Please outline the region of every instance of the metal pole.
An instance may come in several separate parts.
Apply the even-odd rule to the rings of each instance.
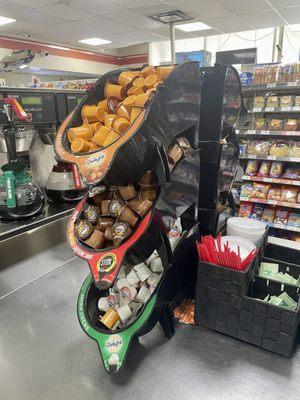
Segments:
[[[281,62],[282,56],[283,37],[284,33],[284,27],[282,26],[280,27],[276,27],[274,33],[273,48],[272,61],[275,62]]]
[[[170,39],[171,57],[171,63],[174,64],[175,64],[176,60],[175,51],[175,27],[174,22],[170,22]]]

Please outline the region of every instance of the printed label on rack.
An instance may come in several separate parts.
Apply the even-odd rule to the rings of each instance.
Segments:
[[[253,108],[252,111],[253,112],[261,112],[262,110],[262,108],[260,107],[255,107],[257,108]]]
[[[296,82],[288,82],[287,85],[289,87],[297,86],[299,84]]]
[[[293,111],[300,111],[300,106],[294,106],[292,107]]]
[[[256,133],[256,131],[254,130],[249,130],[245,131],[245,134],[247,134],[251,135]]]
[[[287,106],[285,107],[281,107],[281,111],[291,111],[292,109],[292,107],[291,106]]]
[[[272,88],[276,87],[276,83],[269,83],[268,85],[267,83],[267,88]]]
[[[270,133],[270,131],[268,130],[261,130],[260,133],[262,135],[269,135]]]
[[[267,156],[267,159],[270,160],[276,160],[277,157],[275,156]]]
[[[275,108],[273,107],[266,107],[265,110],[267,112],[273,112]]]

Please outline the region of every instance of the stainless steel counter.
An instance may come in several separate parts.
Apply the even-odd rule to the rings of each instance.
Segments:
[[[279,400],[284,399],[295,400],[299,398],[300,384],[300,351],[290,360],[217,333],[192,326],[178,325],[175,336],[169,341],[163,337],[160,327],[157,327],[132,348],[124,369],[115,377],[108,376],[103,369],[96,343],[85,335],[78,324],[76,313],[77,296],[82,283],[88,273],[86,262],[73,257],[65,242],[26,258],[22,262],[0,269],[0,400],[165,400],[218,400]]]

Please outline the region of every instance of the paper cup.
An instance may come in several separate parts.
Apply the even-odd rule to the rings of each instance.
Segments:
[[[121,288],[120,292],[121,296],[121,300],[123,300],[123,302],[128,303],[134,300],[137,295],[137,291],[134,287],[130,286],[125,286]]]
[[[120,291],[122,287],[127,286],[129,286],[129,284],[126,278],[120,278],[122,279],[118,279],[116,282],[116,286],[119,291]]]

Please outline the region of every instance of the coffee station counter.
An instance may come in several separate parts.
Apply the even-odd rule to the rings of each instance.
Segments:
[[[30,219],[17,221],[13,222],[0,222],[0,242],[13,237],[20,234],[42,226],[61,219],[70,215],[71,215],[74,209],[74,204],[68,205],[57,205],[45,203],[44,209],[41,214],[37,216]]]

